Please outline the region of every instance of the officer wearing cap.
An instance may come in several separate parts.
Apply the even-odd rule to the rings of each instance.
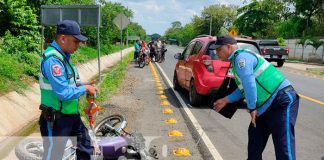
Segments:
[[[214,102],[214,110],[218,112],[228,103],[231,103],[239,100],[245,97],[251,117],[251,121],[248,132],[248,160],[262,160],[262,153],[265,147],[270,134],[272,134],[276,155],[276,159],[281,160],[291,160],[296,159],[295,155],[295,134],[294,129],[298,112],[299,104],[299,97],[289,81],[272,64],[268,62],[261,56],[248,50],[238,49],[237,43],[235,39],[229,36],[222,36],[217,38],[215,44],[211,45],[210,49],[216,49],[217,55],[221,60],[232,62],[234,78],[238,88],[229,95]]]
[[[43,138],[44,153],[42,158],[48,160],[53,159],[57,160],[62,158],[67,140],[72,137],[77,139],[77,159],[90,159],[90,157],[93,152],[93,148],[91,145],[91,140],[88,134],[88,131],[82,122],[78,110],[78,99],[86,93],[94,95],[97,89],[91,84],[85,84],[80,81],[78,71],[71,61],[70,57],[79,47],[79,43],[87,41],[88,38],[82,35],[78,23],[71,20],[65,20],[58,22],[57,27],[56,38],[44,52],[42,55],[41,62],[39,81],[41,93],[41,103],[40,108],[42,111],[39,121],[41,134]]]

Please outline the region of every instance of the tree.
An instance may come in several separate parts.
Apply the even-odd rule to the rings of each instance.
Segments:
[[[314,38],[310,38],[309,41],[306,42],[306,47],[308,45],[312,45],[310,46],[314,47],[315,50],[315,54],[318,54],[316,52],[318,49],[320,47],[324,45],[324,41],[322,41],[318,38],[312,37]],[[323,52],[322,55],[322,59],[323,61],[324,54]]]
[[[260,1],[254,0],[249,4],[244,6],[238,9],[238,17],[236,21],[234,23],[237,27],[240,33],[245,34],[243,35],[248,35],[259,38],[264,37],[275,37],[277,36],[273,29],[273,24],[280,23],[282,19],[286,16],[285,12],[286,8],[285,9],[284,3],[279,0],[264,0]]]
[[[193,39],[195,35],[194,34],[194,27],[192,23],[188,23],[190,24],[186,24],[183,28],[180,34],[182,36],[179,36],[179,40],[182,45],[185,46]]]
[[[277,40],[280,46],[286,46],[285,41],[286,40],[281,37],[278,37]]]
[[[173,29],[177,29],[175,28],[180,29],[182,28],[182,25],[180,21],[175,21],[171,23]]]
[[[6,32],[11,32],[8,35],[19,37],[19,39],[23,40],[25,45],[21,47],[25,47],[28,52],[38,52],[38,44],[37,44],[40,40],[39,25],[36,17],[37,17],[33,12],[33,10],[26,4],[26,0],[14,1],[16,0],[4,0],[0,1],[0,36],[4,36]],[[7,46],[5,47],[9,47],[11,46]]]
[[[302,37],[303,30],[304,28],[305,20],[297,16],[293,16],[288,19],[288,20],[280,22],[281,23],[276,23],[274,26],[274,32],[276,32],[279,37],[289,38]]]
[[[301,58],[303,61],[304,49],[307,43],[308,39],[309,38],[304,37],[302,38],[301,39],[297,41],[297,45],[301,45],[302,47],[302,56]]]
[[[113,44],[117,42],[120,42],[120,31],[117,26],[113,23],[113,19],[120,13],[124,13],[129,18],[133,17],[133,12],[129,9],[128,9],[120,3],[116,3],[108,2],[103,0],[99,2],[102,6],[101,7],[101,17],[102,21],[100,31],[100,35],[101,43],[106,44]],[[96,43],[96,35],[97,37],[96,30],[92,27],[84,27],[84,30],[83,30],[88,37],[91,45],[95,45]],[[126,33],[127,32],[123,31],[123,37],[126,37]]]
[[[128,30],[128,35],[131,36],[139,36],[142,40],[146,39],[146,33],[142,26],[135,22],[131,22],[128,26],[127,28]]]
[[[300,15],[306,20],[306,24],[303,31],[303,36],[305,36],[305,30],[311,29],[310,28],[308,28],[312,26],[312,22],[311,17],[317,14],[323,14],[323,0],[294,0],[296,11],[296,15]]]
[[[205,7],[202,12],[200,17],[198,16],[194,16],[192,24],[193,23],[194,24],[197,34],[207,34],[209,33],[210,25],[210,19],[212,22],[212,35],[218,35],[221,28],[222,27],[226,28],[227,29],[232,26],[234,21],[235,21],[237,12],[236,13],[237,8],[236,6],[230,5],[210,5],[212,6]]]
[[[178,40],[179,41],[180,41],[181,31],[183,30],[182,25],[180,21],[175,21],[171,23],[171,27],[167,29],[164,35],[165,38],[168,39],[173,38]]]
[[[219,32],[219,36],[229,35],[229,32],[226,28],[222,27],[221,28]]]

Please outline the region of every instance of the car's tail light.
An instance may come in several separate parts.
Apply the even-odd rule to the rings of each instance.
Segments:
[[[287,55],[288,53],[289,55],[290,50],[291,49],[287,48],[285,50]]]
[[[266,53],[266,49],[264,48],[262,49],[261,50],[262,54],[265,54]]]
[[[214,70],[212,62],[211,57],[207,55],[203,55],[202,58],[202,62],[205,66],[206,68],[209,72],[213,72]]]

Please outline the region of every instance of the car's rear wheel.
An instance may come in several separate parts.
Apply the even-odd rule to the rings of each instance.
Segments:
[[[198,93],[195,86],[194,81],[195,80],[191,80],[190,84],[189,93],[189,100],[191,105],[196,106],[200,104],[201,104],[201,103],[203,96]]]
[[[179,91],[181,88],[181,87],[178,81],[176,71],[174,71],[173,84],[175,90]]]

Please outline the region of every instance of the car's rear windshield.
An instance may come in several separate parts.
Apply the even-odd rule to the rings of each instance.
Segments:
[[[257,47],[253,44],[252,43],[238,42],[237,44],[239,49],[246,49],[258,54],[260,54],[260,53]],[[210,56],[212,60],[218,60],[219,58],[216,53],[216,50],[213,50],[207,49],[205,54]],[[209,46],[213,44],[214,43],[216,42],[211,42],[209,45]]]
[[[242,49],[246,49],[258,54],[260,54],[258,49],[254,44],[250,43],[239,42],[237,43],[238,47],[238,48]]]
[[[277,46],[280,44],[278,42],[273,40],[268,40],[270,41],[261,41],[260,40],[259,45],[264,46]]]

